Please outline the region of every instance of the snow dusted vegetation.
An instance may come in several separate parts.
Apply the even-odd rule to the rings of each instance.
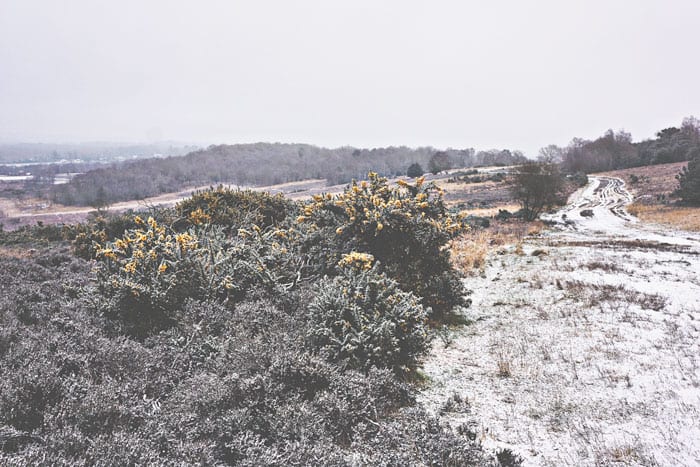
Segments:
[[[452,426],[468,421],[486,449],[508,448],[525,459],[524,465],[700,465],[700,236],[640,223],[623,209],[632,200],[621,179],[592,176],[590,184],[572,196],[567,207],[545,219],[556,225],[547,232],[491,253],[482,276],[467,279],[473,304],[466,314],[471,323],[436,343],[424,366],[430,383],[420,396],[422,402]]]

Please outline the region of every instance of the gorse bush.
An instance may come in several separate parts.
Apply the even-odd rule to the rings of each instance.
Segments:
[[[429,341],[427,330],[427,313],[413,294],[402,291],[396,282],[377,272],[377,268],[370,267],[372,259],[369,255],[353,253],[341,260],[342,274],[334,278],[327,278],[318,283],[316,296],[309,306],[310,327],[308,335],[311,346],[326,358],[346,368],[366,370],[372,367],[388,368],[401,375],[416,367],[418,357],[426,353]]]
[[[382,272],[398,282],[401,288],[415,293],[432,312],[431,318],[439,320],[464,301],[465,292],[458,276],[450,264],[447,242],[468,227],[446,211],[439,188],[418,178],[415,184],[400,182],[398,187],[390,187],[385,179],[371,173],[368,182],[353,183],[342,195],[318,195],[309,203],[299,206],[281,197],[258,192],[229,190],[221,187],[197,193],[194,197],[179,204],[174,211],[153,212],[162,228],[166,226],[169,235],[195,234],[202,246],[192,258],[200,264],[194,279],[204,281],[206,293],[224,299],[240,300],[253,284],[265,284],[268,291],[289,291],[302,282],[337,274],[336,265],[343,255],[354,251],[372,254],[381,264]],[[85,258],[94,258],[98,248],[103,248],[108,239],[127,241],[124,232],[133,232],[137,226],[132,215],[131,220],[121,218],[109,220],[101,219],[69,230],[77,254]],[[167,276],[156,276],[160,285],[169,285],[161,281]],[[122,268],[133,268],[125,263]]]
[[[250,190],[233,190],[220,186],[214,189],[196,192],[189,198],[176,205],[176,213],[192,225],[215,224],[235,229],[245,226],[254,225],[264,228],[279,224],[291,213],[295,210],[295,204],[286,198],[282,194],[274,195],[264,192],[258,192]]]
[[[206,279],[208,295],[226,302],[230,301],[235,302],[242,300],[249,291],[256,289],[267,295],[278,295],[283,294],[296,285],[302,266],[298,258],[293,255],[293,244],[295,240],[295,233],[289,230],[272,227],[262,229],[255,224],[247,228],[239,228],[234,235],[227,235],[224,229],[217,226],[211,226],[198,230],[200,251],[197,260],[202,274]]]
[[[63,239],[71,241],[75,254],[84,259],[95,259],[97,251],[96,247],[111,239],[122,237],[126,231],[138,228],[137,217],[133,211],[122,213],[101,213],[90,217],[87,222],[71,225],[65,225],[62,230]],[[154,217],[160,224],[169,225],[174,220],[172,210],[168,209],[155,208],[150,210],[150,217]]]
[[[129,325],[131,332],[146,333],[153,329],[162,329],[173,324],[179,309],[187,298],[197,299],[208,298],[215,299],[222,303],[235,303],[244,299],[249,292],[254,291],[259,295],[282,295],[294,286],[299,279],[301,263],[290,251],[294,237],[287,230],[270,227],[264,230],[255,225],[247,229],[241,228],[232,236],[221,226],[206,225],[180,232],[160,224],[150,216],[146,222],[136,215],[135,222],[138,228],[127,230],[121,238],[103,244],[95,243],[96,255],[98,262],[97,291],[107,299],[106,311],[108,316],[120,319]]]
[[[127,231],[122,238],[97,246],[96,257],[100,261],[97,276],[97,290],[108,299],[106,310],[108,315],[122,319],[142,331],[147,331],[151,328],[167,327],[172,322],[173,314],[188,297],[201,297],[205,294],[204,285],[206,280],[197,259],[206,253],[199,246],[195,232],[176,233],[149,217],[146,222],[136,215],[135,222],[138,227]]]
[[[398,187],[391,187],[386,179],[370,172],[369,181],[353,182],[342,194],[335,196],[317,196],[303,208],[302,215],[297,220],[308,229],[304,252],[310,252],[317,262],[319,274],[334,274],[335,267],[344,255],[352,251],[368,253],[381,263],[382,271],[400,284],[401,288],[422,297],[424,306],[431,308],[434,318],[439,318],[450,312],[455,306],[463,304],[465,292],[457,274],[450,264],[449,253],[445,246],[450,240],[466,229],[459,218],[448,213],[444,204],[441,190],[433,184],[425,184],[421,177],[413,185],[400,180]]]

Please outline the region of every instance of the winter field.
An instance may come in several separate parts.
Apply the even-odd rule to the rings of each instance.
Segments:
[[[549,230],[489,253],[486,266],[479,276],[467,279],[473,303],[466,313],[471,324],[455,330],[436,343],[423,368],[430,382],[420,400],[453,426],[472,421],[474,431],[487,449],[509,448],[524,458],[526,465],[650,465],[671,466],[700,464],[700,236],[640,222],[624,210],[632,198],[621,179],[610,177],[592,177],[588,185],[571,196],[568,206],[544,219],[553,225]],[[445,399],[452,396],[452,403],[445,404]]]

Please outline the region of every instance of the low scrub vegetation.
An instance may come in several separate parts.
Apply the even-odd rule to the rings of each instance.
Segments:
[[[25,246],[35,248],[24,257],[0,254],[0,375],[0,465],[498,465],[498,459],[483,452],[467,428],[452,431],[415,404],[413,380],[433,336],[428,320],[439,320],[462,302],[464,293],[444,244],[464,230],[460,220],[447,213],[436,187],[419,182],[391,189],[383,178],[373,175],[367,184],[353,184],[340,196],[318,197],[307,204],[296,204],[263,195],[219,189],[201,193],[173,209],[92,220],[89,224],[56,230],[49,236],[38,228],[25,231]]]
[[[661,310],[667,305],[667,299],[657,294],[650,294],[634,290],[627,288],[623,285],[597,284],[589,283],[576,280],[566,282],[563,287],[574,298],[585,303],[591,307],[600,305],[606,302],[618,302],[628,304],[636,304],[642,308],[657,311]]]

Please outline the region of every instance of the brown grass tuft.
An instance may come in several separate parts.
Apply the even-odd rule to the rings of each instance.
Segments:
[[[494,247],[505,245],[515,245],[522,255],[522,240],[529,235],[537,235],[544,229],[544,225],[541,221],[527,222],[501,222],[493,221],[488,229],[475,229],[467,232],[451,242],[451,256],[454,267],[465,274],[476,274],[484,270],[488,253]]]
[[[484,269],[486,257],[492,243],[492,235],[490,231],[486,230],[480,230],[475,232],[469,232],[459,237],[452,242],[451,249],[451,256],[454,267],[463,273],[474,274]]]

